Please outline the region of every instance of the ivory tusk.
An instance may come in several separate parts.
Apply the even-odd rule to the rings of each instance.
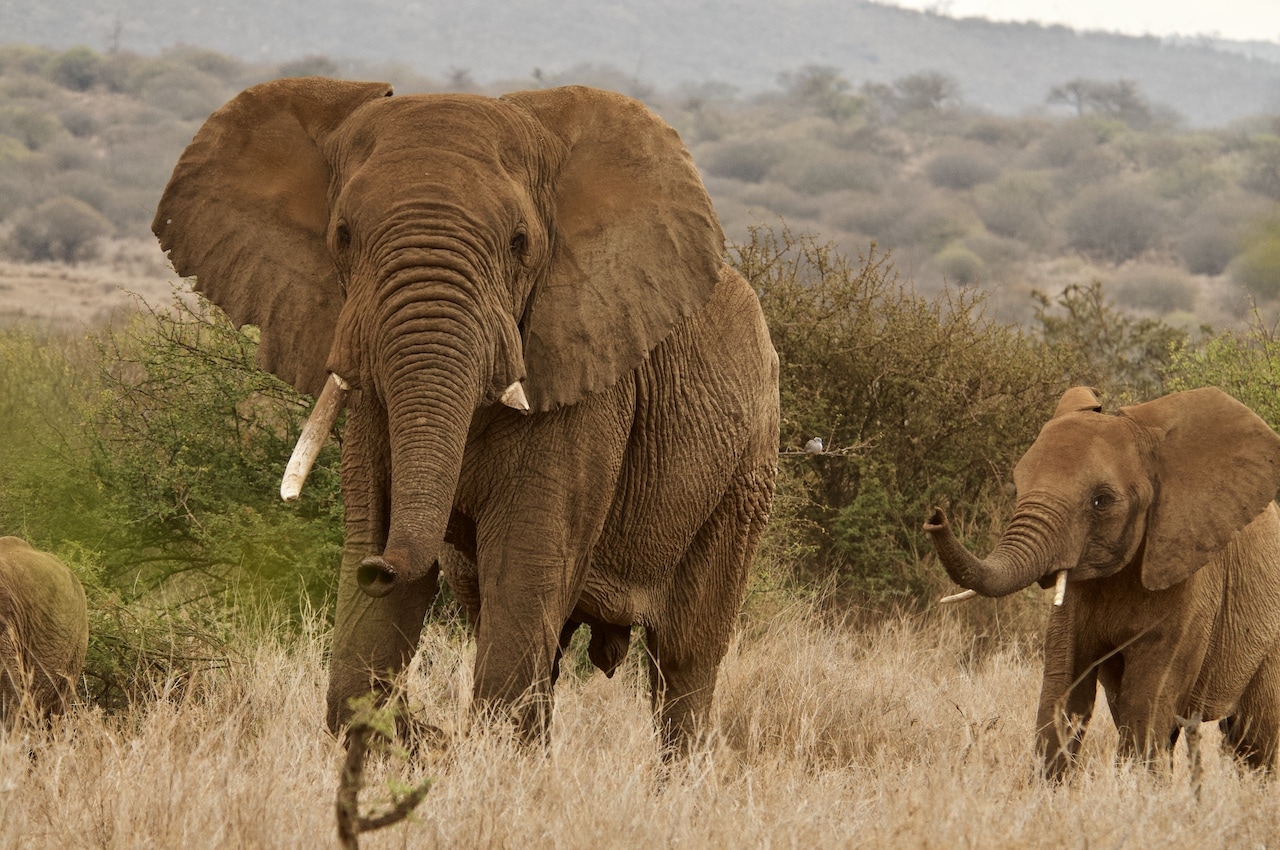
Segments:
[[[281,498],[288,503],[299,498],[303,484],[328,436],[345,402],[350,386],[346,381],[336,374],[331,373],[304,427],[285,470],[280,489]]]
[[[961,592],[943,597],[939,600],[939,604],[947,604],[966,600],[978,595],[977,592],[971,589],[968,589]]]
[[[507,387],[502,393],[499,400],[505,405],[524,413],[529,412],[530,407],[521,382],[517,380]]]
[[[1056,576],[1054,600],[1054,607],[1061,607],[1064,603],[1067,584],[1068,570],[1060,570]]]

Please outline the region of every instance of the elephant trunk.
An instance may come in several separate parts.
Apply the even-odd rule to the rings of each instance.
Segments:
[[[367,595],[386,596],[398,587],[424,578],[432,569],[443,539],[458,483],[468,433],[475,411],[485,398],[487,358],[477,353],[485,348],[477,324],[436,298],[417,301],[422,310],[436,310],[436,315],[413,314],[411,306],[400,318],[400,330],[388,329],[383,371],[390,453],[390,505],[387,537],[383,553],[365,558],[356,572],[358,585]]]
[[[930,536],[939,558],[950,577],[955,583],[989,597],[1004,596],[1031,585],[1049,573],[1066,567],[1057,562],[1044,542],[1045,535],[1040,523],[1028,512],[1018,512],[987,559],[977,559],[955,538],[942,508],[935,508],[924,529]]]

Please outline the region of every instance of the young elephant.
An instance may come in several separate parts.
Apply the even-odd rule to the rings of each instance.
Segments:
[[[1064,604],[1052,611],[1045,639],[1045,667],[1036,729],[1046,777],[1060,778],[1077,754],[1100,681],[1119,731],[1121,754],[1149,760],[1169,752],[1178,735],[1180,719],[1222,720],[1227,745],[1252,766],[1271,767],[1276,760],[1280,718],[1280,518],[1274,501],[1280,482],[1280,439],[1255,413],[1217,389],[1205,388],[1170,395],[1105,416],[1092,389],[1070,389],[1014,471],[1018,502],[1013,519],[988,559],[978,561],[955,540],[940,508],[925,526],[952,580],[985,596],[1003,596],[1038,581],[1045,587],[1064,569],[1069,581]]]
[[[25,700],[39,717],[62,712],[72,697],[85,660],[88,638],[87,606],[84,591],[74,574],[54,556],[35,550],[21,538],[0,536],[0,726],[11,729],[20,717]]]

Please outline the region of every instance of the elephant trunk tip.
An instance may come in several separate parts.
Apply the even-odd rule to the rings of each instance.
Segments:
[[[941,507],[933,507],[929,517],[923,525],[923,531],[931,534],[944,531],[948,526],[946,515]]]
[[[399,579],[396,568],[381,556],[372,556],[364,559],[357,571],[357,582],[362,592],[371,597],[378,598],[387,596],[395,587]]]

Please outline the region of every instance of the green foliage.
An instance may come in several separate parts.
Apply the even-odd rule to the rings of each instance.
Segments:
[[[208,606],[174,605],[134,584],[131,575],[108,576],[107,564],[141,564],[144,555],[129,538],[127,520],[120,523],[98,481],[90,474],[85,406],[95,392],[96,352],[86,341],[8,328],[0,332],[0,427],[6,438],[0,441],[0,533],[24,537],[36,547],[56,554],[75,571],[84,587],[89,607],[90,639],[84,672],[85,696],[109,711],[153,696],[163,687],[182,688],[198,671],[225,664],[225,630]]]
[[[51,59],[48,66],[49,77],[60,86],[75,91],[87,91],[100,81],[104,64],[103,58],[90,48],[83,46],[76,46]]]
[[[1255,311],[1248,329],[1243,332],[1228,331],[1212,335],[1195,345],[1185,341],[1174,348],[1167,371],[1167,391],[1174,392],[1205,386],[1217,386],[1258,413],[1273,429],[1280,430],[1280,341],[1274,326],[1268,326]]]
[[[1245,249],[1232,264],[1231,272],[1234,279],[1253,294],[1266,299],[1273,299],[1280,296],[1280,219],[1272,219],[1258,224],[1245,240]]]
[[[110,576],[156,583],[193,571],[251,594],[261,594],[287,601],[303,591],[315,602],[331,591],[341,550],[341,508],[336,447],[326,447],[308,483],[307,498],[288,506],[278,498],[279,478],[309,407],[296,392],[255,366],[256,341],[249,333],[236,331],[221,313],[202,303],[194,307],[179,302],[172,313],[147,312],[102,339],[99,357],[105,368],[103,389],[89,411],[91,472],[109,501],[109,510],[128,531],[120,543],[147,554],[143,566],[129,557],[107,559]]]
[[[978,294],[948,292],[933,299],[920,298],[899,282],[887,258],[873,248],[858,264],[808,237],[756,229],[750,242],[737,247],[736,265],[759,292],[781,362],[782,446],[795,452],[783,458],[768,551],[804,553],[797,570],[803,580],[824,582],[832,577],[847,591],[883,600],[923,595],[932,578],[919,571],[920,522],[932,504],[953,502],[962,511],[981,511],[1002,497],[1000,489],[1012,465],[1033,437],[1061,390],[1064,367],[1054,353],[1012,327],[985,319]],[[814,435],[825,439],[829,453],[814,456],[797,451]]]
[[[1093,386],[1113,397],[1144,400],[1164,393],[1163,376],[1173,357],[1173,350],[1188,343],[1187,332],[1149,318],[1137,318],[1119,309],[1104,294],[1101,282],[1095,281],[1088,286],[1069,285],[1054,300],[1039,292],[1032,293],[1036,304],[1034,316],[1048,349],[1056,354],[1072,384]]]

